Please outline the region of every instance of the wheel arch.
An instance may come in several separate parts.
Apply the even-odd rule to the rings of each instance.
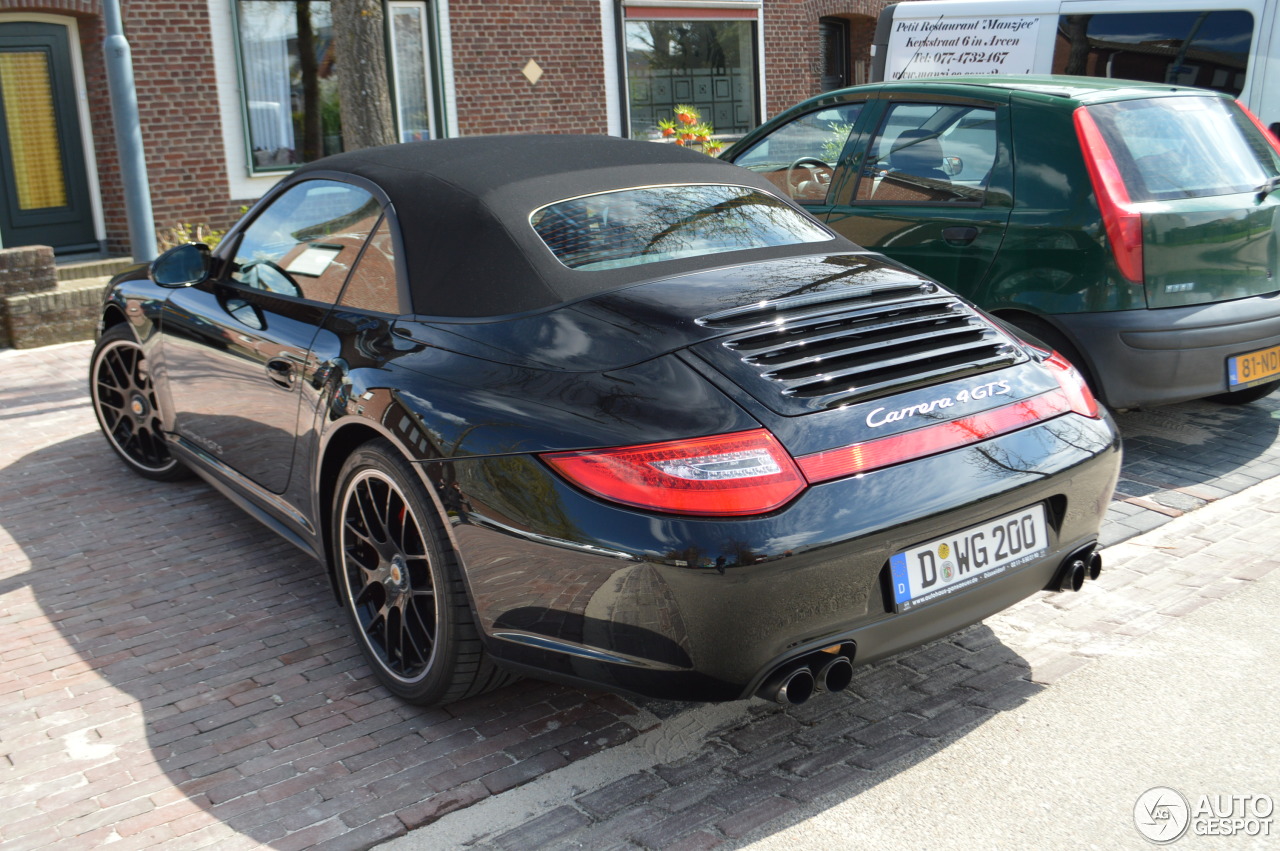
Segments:
[[[992,311],[994,316],[1036,337],[1059,352],[1082,373],[1094,394],[1101,397],[1102,385],[1097,381],[1095,365],[1089,355],[1080,349],[1068,333],[1051,316],[1014,308],[1003,308]]]
[[[374,440],[383,440],[392,446],[414,469],[437,514],[436,518],[444,537],[444,543],[453,549],[455,558],[462,564],[462,553],[450,527],[436,486],[425,473],[421,459],[407,449],[395,435],[365,419],[353,419],[337,426],[325,441],[317,467],[318,501],[316,508],[325,560],[325,566],[335,597],[338,593],[334,554],[334,538],[332,524],[332,509],[340,472],[347,459],[361,446]],[[469,584],[464,580],[470,597]]]
[[[128,321],[122,309],[117,305],[113,303],[107,303],[103,309],[98,332],[99,336],[107,330],[118,325],[124,324]]]
[[[332,506],[337,484],[337,478],[347,458],[362,445],[376,439],[387,439],[387,435],[367,423],[356,421],[339,427],[329,438],[325,445],[318,469],[318,495],[317,514],[325,557],[325,567],[335,599],[339,599],[334,554],[334,541],[332,525]]]

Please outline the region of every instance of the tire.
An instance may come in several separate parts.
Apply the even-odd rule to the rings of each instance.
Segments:
[[[514,679],[493,664],[482,647],[454,553],[446,541],[438,515],[415,471],[390,443],[376,439],[357,448],[340,469],[332,516],[334,572],[339,595],[355,638],[375,675],[388,690],[410,703],[435,706],[449,703],[501,686]]]
[[[1057,351],[1081,373],[1090,389],[1098,400],[1105,402],[1101,387],[1088,364],[1072,342],[1063,334],[1047,322],[1030,315],[1019,315],[1015,317],[1000,317],[1005,321],[1033,337],[1042,343]]]
[[[116,325],[104,332],[92,353],[89,380],[93,409],[109,445],[128,467],[141,476],[158,481],[172,481],[188,477],[190,471],[170,454],[167,442],[163,434],[153,386],[142,348],[126,325]]]
[[[1230,392],[1207,397],[1208,401],[1231,405],[1239,405],[1248,404],[1264,398],[1280,388],[1280,380],[1276,380],[1238,391]]]

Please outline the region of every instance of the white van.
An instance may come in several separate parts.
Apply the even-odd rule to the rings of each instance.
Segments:
[[[874,38],[872,76],[875,81],[969,74],[1067,74],[1192,85],[1233,94],[1280,137],[1280,20],[1276,0],[949,0],[915,0],[888,5],[881,14]]]

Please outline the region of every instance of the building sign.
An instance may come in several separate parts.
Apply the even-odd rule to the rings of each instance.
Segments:
[[[979,74],[1006,74],[1031,73],[1034,66],[1039,17],[940,17],[936,19],[895,19],[889,38],[885,80],[911,79],[919,77]]]

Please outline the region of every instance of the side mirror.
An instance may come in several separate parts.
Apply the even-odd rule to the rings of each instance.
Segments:
[[[962,158],[957,156],[945,156],[943,159],[942,171],[950,177],[954,177],[960,174],[964,169]]]
[[[166,287],[184,287],[200,283],[207,279],[211,266],[211,253],[209,247],[201,243],[188,243],[168,250],[153,261],[150,267],[150,277],[156,284]]]

